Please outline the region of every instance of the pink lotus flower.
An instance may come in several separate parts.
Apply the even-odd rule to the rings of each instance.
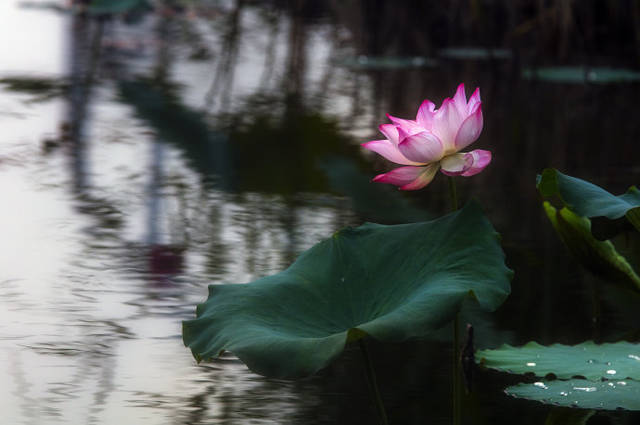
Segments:
[[[396,185],[402,190],[416,190],[422,188],[431,182],[439,168],[446,175],[455,176],[459,175],[467,177],[477,174],[491,162],[491,152],[484,150],[475,150],[465,153],[460,151],[478,139],[483,127],[483,119],[479,89],[477,88],[467,102],[464,85],[460,83],[453,98],[446,98],[439,109],[435,110],[435,104],[428,100],[424,101],[419,109],[415,120],[400,119],[387,114],[393,124],[383,124],[378,127],[386,139],[366,142],[362,146],[379,154],[391,161],[404,166],[374,177],[373,181]]]

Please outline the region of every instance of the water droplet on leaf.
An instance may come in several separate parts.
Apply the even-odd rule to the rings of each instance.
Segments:
[[[597,388],[595,387],[573,387],[574,390],[588,392],[592,392],[597,391]]]

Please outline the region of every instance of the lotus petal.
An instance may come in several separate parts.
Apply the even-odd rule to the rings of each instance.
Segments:
[[[398,186],[403,186],[409,184],[420,176],[420,174],[424,172],[426,167],[414,166],[406,166],[397,168],[389,172],[375,176],[373,179],[374,182],[389,183]]]
[[[447,98],[444,101],[442,106],[436,112],[434,116],[433,125],[430,130],[440,138],[444,146],[446,154],[454,153],[458,151],[455,144],[456,135],[465,117],[459,113],[452,99]]]
[[[399,130],[400,129],[404,130],[407,133],[411,135],[425,130],[420,124],[413,120],[408,120],[395,117],[387,113],[387,116]]]
[[[419,109],[416,118],[417,123],[421,126],[425,128],[431,128],[435,109],[435,104],[428,100],[424,100]]]
[[[433,163],[425,167],[422,167],[424,170],[416,179],[409,183],[400,187],[399,190],[417,190],[423,188],[431,182],[435,176],[439,168],[440,167],[438,163]]]
[[[475,150],[465,154],[468,157],[472,158],[471,166],[460,175],[467,177],[472,176],[479,173],[490,163],[492,159],[492,155],[490,151],[484,150]]]
[[[398,146],[399,151],[408,159],[417,163],[426,164],[434,161],[438,161],[442,158],[444,150],[443,147],[442,142],[432,133],[424,131],[402,138],[402,130],[399,130],[401,141]]]
[[[363,147],[379,154],[388,160],[398,164],[405,165],[420,165],[420,163],[412,161],[408,159],[403,155],[395,144],[388,140],[375,140],[362,144]]]
[[[461,175],[470,169],[474,161],[472,156],[468,154],[464,153],[459,153],[447,156],[441,160],[442,172],[447,175],[454,176]]]
[[[458,128],[455,137],[455,147],[456,151],[461,150],[477,140],[483,128],[483,118],[481,106],[481,103],[477,103],[470,115],[464,119],[464,120]]]
[[[390,141],[394,144],[397,145],[399,142],[399,138],[398,131],[395,125],[393,124],[381,124],[379,127],[380,132]]]

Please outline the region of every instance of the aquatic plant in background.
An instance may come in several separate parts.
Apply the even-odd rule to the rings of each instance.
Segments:
[[[543,206],[548,217],[558,234],[574,257],[586,268],[597,275],[615,283],[620,283],[640,292],[640,278],[626,257],[620,254],[609,238],[622,231],[640,231],[640,192],[635,186],[631,186],[624,195],[616,196],[589,182],[563,174],[554,169],[545,169],[537,180],[538,191],[545,200]]]
[[[545,347],[533,341],[521,347],[504,346],[494,349],[482,350],[476,353],[477,362],[485,367],[513,374],[531,374],[545,379],[531,383],[522,383],[508,387],[505,392],[510,395],[557,406],[599,410],[640,410],[640,344],[623,341],[601,344],[587,341],[573,346],[556,344]],[[634,232],[639,230],[640,193],[634,185],[624,194],[617,197],[589,182],[563,174],[554,169],[545,169],[537,179],[537,187],[544,200],[543,207],[554,228],[575,258],[586,268],[606,279],[632,289],[637,294],[640,288],[640,279],[625,257],[619,254],[610,240],[600,240],[592,234],[591,219],[601,218],[607,221],[623,220],[630,226],[605,224],[604,234],[614,235],[611,229],[624,230]],[[578,417],[572,423],[585,423],[588,416]]]
[[[491,152],[480,149],[465,153],[460,151],[477,140],[483,128],[483,119],[479,89],[477,88],[467,102],[464,85],[460,83],[453,98],[446,98],[439,109],[435,109],[435,104],[427,99],[420,106],[414,121],[387,115],[393,124],[381,124],[379,129],[387,139],[366,142],[362,146],[381,155],[391,161],[404,166],[374,177],[374,181],[396,185],[402,190],[415,190],[423,188],[432,181],[439,169],[445,174],[451,176],[472,176],[482,171],[491,162]]]
[[[625,219],[640,232],[640,191],[634,186],[629,187],[626,193],[616,196],[598,186],[584,180],[563,174],[555,169],[549,168],[544,170],[537,179],[537,187],[541,195],[546,198],[557,198],[565,207],[569,208],[579,215],[590,219],[599,217],[603,217],[609,220],[623,220]]]

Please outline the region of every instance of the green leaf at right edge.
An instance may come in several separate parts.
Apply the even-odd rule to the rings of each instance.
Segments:
[[[543,207],[550,221],[560,237],[576,259],[587,268],[596,274],[608,278],[625,281],[636,290],[640,292],[640,278],[625,258],[617,252],[613,244],[609,241],[598,241],[591,233],[591,222],[587,218],[578,216],[566,207],[558,210],[552,206],[549,202],[545,201]]]
[[[498,348],[477,351],[475,356],[478,362],[485,367],[509,373],[518,374],[532,373],[540,378],[552,374],[561,379],[567,379],[579,376],[591,380],[614,379],[631,379],[640,380],[640,345],[622,341],[614,343],[596,344],[592,341],[587,341],[576,345],[568,345],[556,344],[544,346],[532,341],[521,347],[514,347],[506,344]]]
[[[611,220],[615,220],[624,216],[640,232],[640,191],[635,186],[631,186],[623,195],[616,196],[596,185],[584,180],[563,174],[555,169],[547,168],[538,176],[537,187],[541,195],[546,198],[558,197],[564,205],[580,216],[591,218],[598,217],[605,217]]]
[[[559,380],[537,382],[530,384],[521,383],[507,388],[504,392],[514,397],[532,400],[551,405],[588,409],[607,410],[640,410],[640,382],[632,380],[607,381],[595,382],[582,379],[574,379],[565,381]]]

